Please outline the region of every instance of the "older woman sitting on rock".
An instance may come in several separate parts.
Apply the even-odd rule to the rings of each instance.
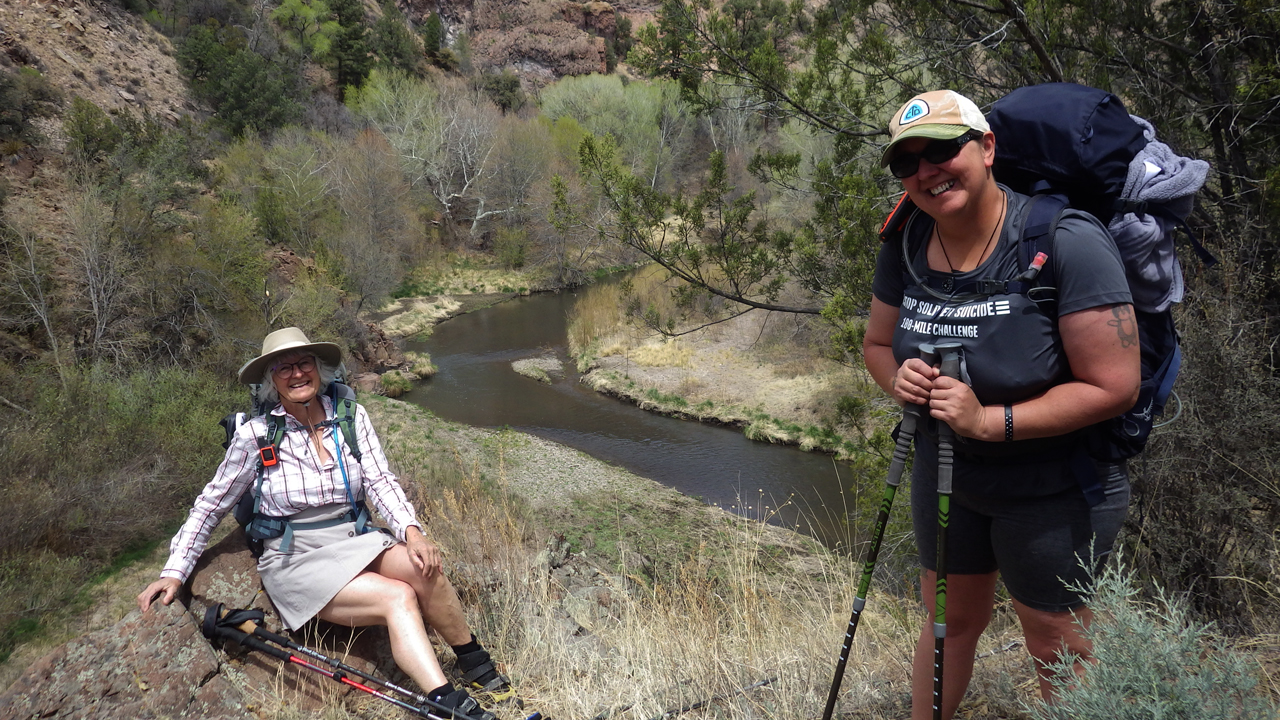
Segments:
[[[258,400],[272,410],[239,426],[214,477],[199,495],[186,521],[171,543],[170,556],[160,577],[137,597],[144,613],[157,598],[167,606],[190,575],[214,528],[239,499],[257,486],[260,498],[259,515],[277,523],[278,536],[267,539],[257,566],[264,586],[286,626],[295,629],[314,617],[345,626],[383,625],[388,628],[394,657],[399,667],[424,689],[431,700],[478,720],[493,720],[464,689],[456,689],[446,678],[425,630],[428,624],[454,649],[465,682],[498,701],[512,694],[509,685],[468,628],[456,591],[443,573],[441,551],[425,538],[415,512],[389,466],[365,410],[356,404],[352,430],[359,449],[354,455],[335,419],[335,403],[324,393],[343,358],[339,345],[325,342],[311,343],[297,327],[272,332],[264,339],[261,354],[240,368],[241,384],[261,383]],[[367,497],[390,526],[390,532],[364,526],[363,499]],[[271,429],[282,426],[274,463],[265,462],[259,483],[260,447],[269,451]]]

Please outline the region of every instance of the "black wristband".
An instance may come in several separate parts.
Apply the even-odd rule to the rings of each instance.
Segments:
[[[1013,406],[1010,404],[1005,404],[1005,441],[1009,442],[1013,441]]]

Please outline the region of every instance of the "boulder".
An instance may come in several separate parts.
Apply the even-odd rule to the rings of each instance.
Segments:
[[[207,609],[220,602],[229,608],[251,608],[264,610],[266,628],[277,632],[281,627],[279,617],[262,586],[256,570],[256,563],[241,531],[236,528],[203,552],[188,584],[191,594],[190,611],[197,623],[202,622]],[[344,697],[355,691],[319,674],[259,653],[250,653],[233,644],[225,648],[237,659],[236,666],[250,686],[277,689],[292,704],[310,711],[320,711],[337,697]],[[390,642],[385,627],[374,627],[353,629],[313,620],[291,636],[294,641],[314,648],[359,670],[386,678],[389,673],[401,677],[390,652]]]
[[[357,393],[376,393],[380,386],[380,376],[376,373],[360,373],[352,376],[350,385],[355,389]]]
[[[167,606],[156,603],[145,615],[135,610],[113,626],[72,640],[32,665],[0,698],[0,718],[121,718],[158,719],[207,718],[235,720],[256,718],[240,688],[250,688],[253,696],[278,698],[281,704],[313,713],[341,704],[347,695],[357,692],[322,675],[231,643],[211,645],[199,630],[207,608],[220,603],[232,608],[254,607],[265,611],[267,629],[279,630],[278,614],[262,589],[255,562],[238,528],[206,550],[178,601]],[[409,683],[395,665],[385,627],[351,629],[314,620],[291,638],[357,669],[403,686]]]
[[[219,674],[219,658],[202,636],[196,623],[179,602],[168,606],[158,605],[144,615],[134,610],[116,625],[75,639],[33,664],[0,698],[0,718],[201,718],[250,719],[242,693]]]

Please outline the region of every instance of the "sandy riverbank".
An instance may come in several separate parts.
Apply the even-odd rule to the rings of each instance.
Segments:
[[[890,426],[896,409],[860,368],[835,362],[822,354],[821,320],[781,313],[757,311],[670,340],[623,322],[597,329],[590,346],[572,348],[586,371],[581,381],[598,391],[628,401],[653,412],[740,428],[751,439],[798,446],[803,449],[833,452],[844,459],[866,451],[867,437]],[[860,410],[852,416],[846,411],[851,406]]]

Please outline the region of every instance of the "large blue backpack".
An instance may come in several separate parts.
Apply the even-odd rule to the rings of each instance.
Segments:
[[[1167,220],[1171,231],[1159,241],[1172,244],[1177,227],[1190,231],[1182,217],[1160,205],[1126,201],[1123,196],[1132,161],[1150,142],[1117,97],[1105,91],[1068,83],[1053,83],[1019,88],[995,103],[986,117],[996,138],[995,179],[1016,191],[1033,197],[1019,230],[1019,267],[1028,269],[1015,278],[976,281],[972,287],[955,287],[955,294],[1024,293],[1046,313],[1056,317],[1056,301],[1053,239],[1063,211],[1069,208],[1093,214],[1106,226],[1117,213],[1150,214]],[[1180,368],[1181,353],[1171,311],[1167,308],[1153,312],[1135,309],[1141,347],[1141,387],[1138,400],[1132,409],[1095,427],[1089,435],[1089,454],[1098,460],[1120,461],[1142,452],[1156,418],[1163,411]],[[905,195],[880,232],[882,241],[903,241],[902,232],[915,207]],[[1120,250],[1132,287],[1135,268],[1144,260]],[[1215,261],[1191,235],[1196,251],[1208,266]]]

